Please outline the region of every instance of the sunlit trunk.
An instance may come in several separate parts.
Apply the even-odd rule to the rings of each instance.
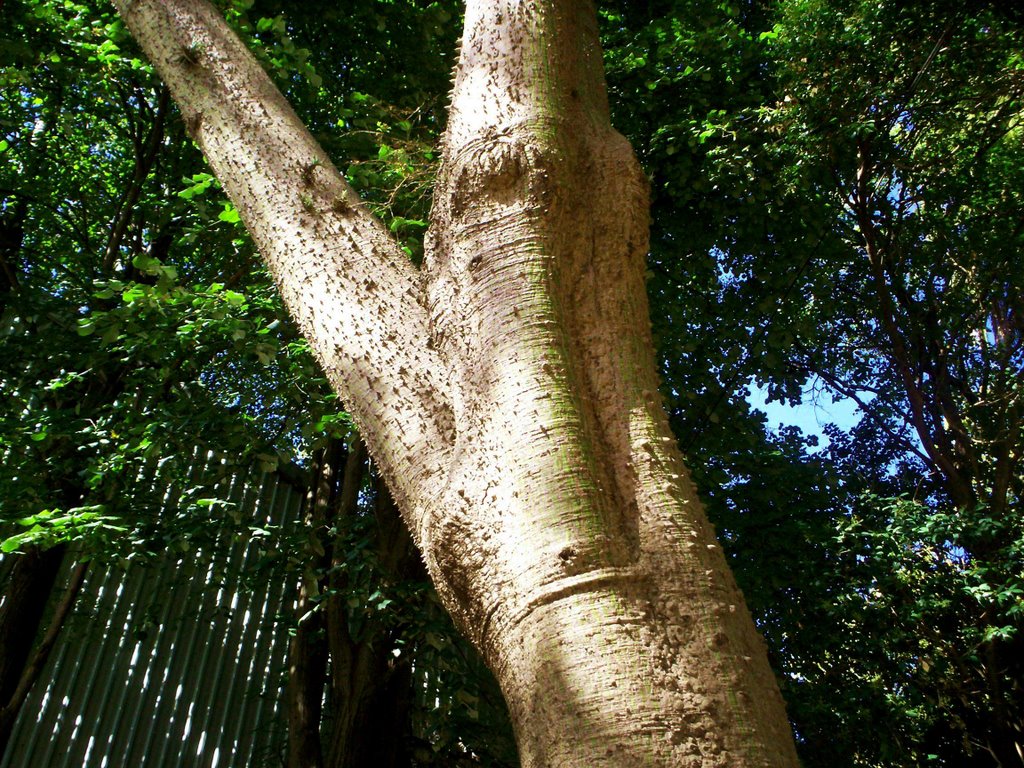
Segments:
[[[116,0],[129,26],[165,78],[193,132],[265,257],[287,304],[353,416],[390,486],[446,606],[492,668],[508,701],[524,766],[539,768],[663,766],[797,766],[792,737],[764,649],[682,464],[658,392],[644,281],[648,223],[646,181],[627,143],[609,124],[594,9],[589,0],[470,0],[423,272],[417,273],[352,192],[252,58],[205,0]]]
[[[674,445],[659,397],[644,280],[648,235],[647,181],[627,142],[610,127],[595,14],[590,2],[469,2],[426,263],[432,341],[451,371],[456,443],[443,498],[422,525],[421,544],[449,609],[481,649],[503,687],[512,714],[524,766],[796,765],[788,724],[764,650]]]

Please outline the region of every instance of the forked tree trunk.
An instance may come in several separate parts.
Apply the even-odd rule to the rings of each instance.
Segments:
[[[508,702],[524,766],[796,766],[796,757],[784,709],[762,645],[684,468],[659,398],[644,281],[648,223],[646,181],[626,141],[610,128],[594,9],[590,0],[470,0],[424,267],[418,274],[378,222],[368,214],[260,68],[205,0],[115,0],[129,27],[169,85],[193,133],[267,260],[289,308],[357,422],[388,482],[446,606],[494,671]]]

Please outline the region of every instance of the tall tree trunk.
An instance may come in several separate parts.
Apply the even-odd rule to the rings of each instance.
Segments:
[[[329,728],[326,768],[358,768],[369,765],[381,768],[401,768],[409,765],[408,753],[411,731],[412,677],[408,655],[394,657],[395,639],[386,627],[372,618],[353,633],[349,619],[345,559],[340,536],[332,548],[333,566],[328,586],[331,597],[326,610],[328,643],[331,659],[331,674],[329,700],[332,715]],[[391,580],[404,581],[422,573],[422,564],[386,488],[379,481],[374,494],[373,512],[377,528],[375,549],[380,572]],[[341,531],[351,524],[358,511],[358,499],[367,467],[366,447],[357,439],[352,447],[334,512],[334,527]]]
[[[67,550],[65,544],[45,549],[30,546],[24,553],[11,555],[15,560],[10,573],[0,608],[0,758],[4,754],[20,705],[15,696],[28,665]]]
[[[325,678],[327,674],[327,656],[322,613],[313,610],[309,580],[304,577],[296,606],[300,621],[290,641],[288,653],[288,768],[324,768],[320,731]]]
[[[684,468],[658,393],[644,282],[648,216],[645,178],[626,141],[609,126],[595,16],[591,0],[470,0],[423,273],[418,274],[378,222],[372,219],[250,55],[205,0],[115,0],[128,25],[167,82],[194,134],[265,257],[287,304],[356,421],[391,489],[446,607],[492,668],[509,704],[523,766],[797,766],[792,737],[764,649]]]
[[[314,459],[313,483],[307,502],[305,521],[310,537],[309,564],[304,573],[297,603],[299,621],[289,647],[289,735],[288,768],[357,768],[370,765],[380,768],[402,768],[409,765],[408,748],[411,730],[412,676],[408,656],[394,657],[394,639],[386,628],[371,619],[355,637],[349,630],[345,554],[328,536],[328,530],[345,531],[358,513],[359,497],[368,468],[366,449],[358,438],[349,452],[341,440],[332,440]],[[375,491],[374,514],[377,526],[377,560],[382,573],[397,581],[422,577],[422,563],[382,482]],[[325,690],[328,703],[327,718],[323,717]]]
[[[330,566],[330,559],[324,547],[329,520],[336,500],[338,483],[346,463],[347,455],[342,440],[333,439],[314,456],[311,488],[306,499],[304,522],[308,538],[306,564],[301,575],[296,604],[297,625],[289,645],[288,664],[288,768],[324,768],[321,741],[322,704],[328,667],[328,652],[324,606],[323,579]]]
[[[356,686],[349,732],[343,740],[335,738],[331,764],[326,768],[359,768],[372,765],[376,768],[405,768],[410,765],[410,747],[412,739],[411,715],[413,700],[412,660],[408,652],[397,656],[394,632],[375,623],[355,649],[345,652],[345,657],[357,659],[353,672],[362,675]],[[376,552],[381,573],[394,583],[426,578],[419,555],[383,482],[376,477],[373,510],[377,531]],[[332,649],[339,647],[339,637],[332,638]],[[334,621],[333,630],[340,630],[340,622]],[[334,674],[333,679],[338,686],[341,676]],[[336,602],[343,602],[340,594]]]
[[[447,605],[495,671],[509,702],[524,765],[782,765],[795,763],[788,726],[764,651],[675,446],[659,397],[644,280],[648,222],[647,182],[627,142],[610,128],[595,15],[589,2],[470,2],[456,79],[427,255],[433,344],[452,367],[456,446],[443,500],[424,529],[422,545]]]

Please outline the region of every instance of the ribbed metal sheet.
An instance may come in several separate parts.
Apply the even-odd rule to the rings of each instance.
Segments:
[[[291,611],[295,591],[290,580],[279,574],[242,586],[239,578],[257,556],[255,545],[236,544],[213,556],[194,556],[124,569],[92,567],[73,614],[21,713],[0,768],[254,768],[280,764],[280,719],[288,636],[282,614]],[[230,479],[229,497],[239,505],[245,519],[279,524],[299,519],[302,494],[271,475],[258,474]]]

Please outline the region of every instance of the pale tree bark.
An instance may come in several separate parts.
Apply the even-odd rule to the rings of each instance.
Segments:
[[[643,276],[648,224],[646,181],[626,141],[610,128],[594,9],[590,0],[470,0],[423,270],[417,273],[379,223],[368,214],[258,65],[205,0],[114,0],[129,27],[168,84],[192,131],[261,250],[288,306],[347,406],[390,486],[445,605],[494,671],[508,702],[524,766],[796,766],[797,760],[784,708],[762,644],[684,468],[659,395]]]

